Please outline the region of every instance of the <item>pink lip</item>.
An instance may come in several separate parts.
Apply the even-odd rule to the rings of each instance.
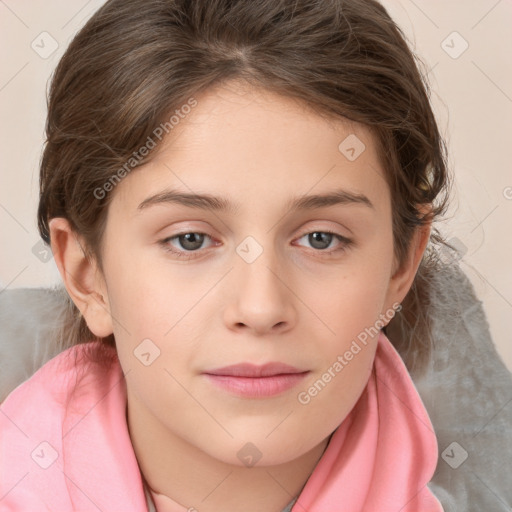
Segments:
[[[241,363],[203,372],[212,375],[217,375],[241,377],[267,377],[277,375],[303,373],[304,371],[283,363],[276,362],[273,362],[262,365],[256,365],[249,363]]]
[[[261,366],[257,366],[249,363],[242,363],[204,372],[207,378],[213,383],[229,392],[242,396],[249,397],[269,397],[283,392],[297,385],[309,372],[300,370],[292,366],[281,363],[269,363]]]

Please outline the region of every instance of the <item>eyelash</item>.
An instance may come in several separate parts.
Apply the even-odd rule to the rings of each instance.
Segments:
[[[159,241],[164,250],[186,260],[194,259],[196,256],[192,255],[199,252],[202,250],[188,251],[183,251],[177,250],[168,243],[171,241],[187,234],[196,234],[205,235],[212,240],[212,237],[206,233],[191,231],[185,231]],[[314,230],[303,233],[298,239],[300,239],[309,234],[316,233],[326,233],[334,235],[341,242],[341,246],[333,250],[310,249],[321,254],[322,256],[327,257],[333,256],[335,254],[345,251],[351,247],[354,242],[352,240],[327,229],[322,230]]]

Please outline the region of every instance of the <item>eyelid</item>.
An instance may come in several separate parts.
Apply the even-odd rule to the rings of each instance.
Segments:
[[[348,242],[349,238],[343,235],[342,235],[336,230],[332,228],[312,227],[314,228],[309,228],[303,231],[301,235],[296,238],[301,238],[306,235],[308,234],[317,232],[326,233],[332,234],[339,237],[344,240]]]

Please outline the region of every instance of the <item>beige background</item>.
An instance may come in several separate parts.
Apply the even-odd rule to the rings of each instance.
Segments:
[[[507,322],[512,313],[512,274],[509,269],[512,258],[512,174],[511,170],[512,96],[512,68],[510,54],[512,46],[512,3],[508,0],[451,1],[403,0],[385,0],[384,4],[405,32],[424,62],[433,88],[433,102],[450,151],[450,162],[456,177],[453,203],[445,221],[438,225],[447,238],[456,238],[465,252],[459,263],[471,280],[486,312],[494,342],[509,369],[512,370],[512,344]],[[0,289],[50,285],[61,279],[53,261],[43,261],[35,219],[37,200],[38,166],[42,146],[46,104],[45,95],[47,80],[74,34],[104,1],[100,0],[78,1],[50,0],[45,2],[0,0],[0,40],[3,50],[0,55],[0,113],[1,117],[0,230],[2,245],[0,256]]]

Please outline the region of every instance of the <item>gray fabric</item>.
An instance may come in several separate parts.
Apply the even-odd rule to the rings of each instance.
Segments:
[[[290,512],[297,499],[298,498],[294,498],[282,511],[283,512]]]
[[[146,499],[146,503],[148,508],[148,512],[157,512],[156,509],[155,505],[150,492],[148,488],[144,485],[144,490]]]
[[[63,319],[68,306],[68,302],[63,289],[28,288],[24,289],[3,290],[0,294],[0,404],[12,390],[28,378],[47,361],[55,356],[61,351],[57,331],[58,325]]]
[[[434,306],[433,321],[433,335],[436,345],[431,363],[426,373],[421,377],[411,374],[433,424],[439,444],[439,461],[429,487],[441,502],[446,512],[473,511],[511,512],[512,505],[512,376],[496,351],[490,335],[489,328],[481,302],[476,296],[470,281],[457,265],[453,265],[436,275],[437,283],[432,292],[431,298]]]
[[[433,332],[436,345],[428,370],[420,376],[410,373],[432,421],[439,443],[439,461],[429,487],[441,502],[446,512],[473,511],[512,512],[512,376],[495,350],[481,302],[476,298],[472,284],[456,264],[448,266],[436,276],[437,283],[430,295],[434,306],[433,321]],[[43,364],[62,350],[56,329],[67,308],[64,290],[28,289],[16,289],[0,292],[0,402],[18,385],[28,378]]]

